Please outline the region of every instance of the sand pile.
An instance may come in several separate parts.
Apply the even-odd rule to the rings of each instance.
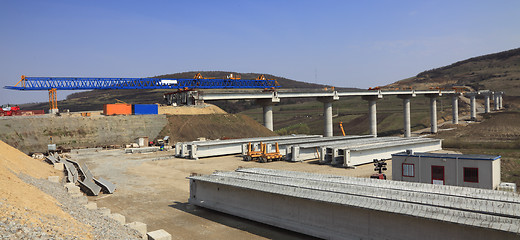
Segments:
[[[56,238],[70,238],[91,239],[91,227],[78,222],[67,213],[60,208],[60,203],[55,199],[32,185],[26,183],[19,178],[16,174],[24,174],[36,178],[47,178],[48,176],[55,175],[61,176],[63,174],[53,169],[52,166],[39,160],[35,160],[14,148],[0,141],[0,234],[3,235],[16,232],[11,238],[15,239],[22,236],[27,237],[27,232],[34,232],[33,229],[40,229],[42,230],[33,237],[39,237],[52,236]]]

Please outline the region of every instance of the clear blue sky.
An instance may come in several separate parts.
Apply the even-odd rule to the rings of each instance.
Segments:
[[[0,0],[0,86],[14,85],[22,75],[35,76],[146,77],[177,72],[212,70],[267,73],[307,82],[315,82],[337,86],[365,88],[382,85],[413,76],[422,71],[446,65],[472,57],[520,47],[520,1],[389,1],[183,1],[50,1]],[[48,100],[46,91],[19,91],[0,89],[0,103],[44,102]],[[63,100],[71,91],[58,91],[58,98]]]

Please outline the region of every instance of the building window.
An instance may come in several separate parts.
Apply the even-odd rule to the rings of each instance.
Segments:
[[[414,177],[414,164],[403,163],[402,166],[402,176],[405,177]]]
[[[464,168],[463,170],[464,182],[469,182],[478,183],[478,168]]]

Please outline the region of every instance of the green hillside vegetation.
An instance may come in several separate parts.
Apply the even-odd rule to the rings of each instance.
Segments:
[[[389,85],[386,87],[412,87],[415,89],[428,89],[431,87],[439,87],[449,89],[455,85],[463,85],[470,86],[476,90],[488,89],[494,91],[505,91],[507,95],[516,96],[520,96],[520,48],[510,50],[497,53],[480,56],[457,62],[450,65],[422,72],[413,77]]]

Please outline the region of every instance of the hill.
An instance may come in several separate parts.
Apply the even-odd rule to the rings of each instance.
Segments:
[[[73,112],[80,111],[102,110],[103,104],[119,102],[118,100],[132,104],[162,103],[164,93],[172,92],[172,90],[93,90],[83,92],[75,93],[68,95],[66,99],[58,102],[59,109],[68,109]],[[269,74],[262,74],[269,79],[275,79],[282,87],[279,91],[291,91],[295,89],[299,91],[317,91],[330,86],[304,82],[276,76]],[[223,78],[232,73],[241,75],[242,79],[255,79],[263,73],[243,73],[219,71],[201,71],[200,73],[206,78]],[[236,113],[245,109],[251,103],[231,104],[225,101],[213,103],[230,113]],[[198,72],[186,72],[153,76],[157,78],[193,78]],[[41,103],[25,104],[21,105],[22,109],[48,109],[48,103]],[[261,91],[257,89],[252,90],[225,90],[228,91]],[[360,90],[353,88],[338,88],[348,90]],[[214,90],[202,90],[208,92],[216,90]],[[61,95],[67,91],[61,91]]]
[[[431,87],[438,87],[450,89],[455,85],[464,85],[469,86],[476,90],[488,89],[495,91],[506,91],[506,94],[514,96],[520,96],[520,48],[510,50],[476,57],[457,62],[450,65],[422,72],[413,77],[406,79],[397,82],[386,86],[391,88],[396,87],[412,87],[415,89],[427,89]]]

